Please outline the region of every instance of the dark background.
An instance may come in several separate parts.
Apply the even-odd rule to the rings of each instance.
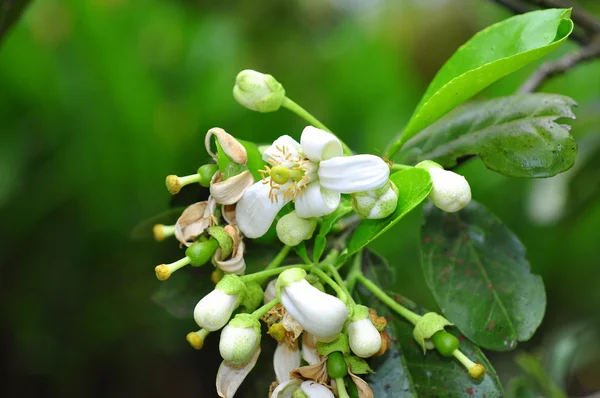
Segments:
[[[166,174],[190,174],[207,159],[202,140],[207,129],[218,125],[239,138],[267,143],[283,133],[298,137],[305,123],[287,111],[261,115],[239,106],[230,95],[237,72],[247,67],[273,74],[284,86],[290,97],[310,110],[357,151],[379,154],[407,121],[431,77],[456,48],[481,29],[511,15],[493,2],[479,0],[389,1],[297,0],[287,2],[126,0],[34,0],[0,46],[0,272],[1,315],[0,344],[4,366],[1,391],[8,396],[215,396],[214,379],[219,362],[214,335],[202,352],[195,352],[184,339],[196,326],[192,318],[175,319],[150,298],[160,285],[153,273],[154,266],[183,256],[174,241],[155,243],[136,226],[172,206],[190,203],[204,194],[199,188],[188,188],[173,200],[163,185]],[[544,86],[542,90],[569,95],[580,104],[572,133],[581,144],[575,171],[544,181],[506,178],[485,169],[479,161],[471,161],[460,169],[471,182],[473,197],[494,211],[525,243],[533,270],[544,277],[548,298],[547,317],[532,342],[518,347],[534,352],[551,348],[556,333],[596,316],[600,303],[600,166],[599,161],[600,61],[580,66]],[[424,306],[435,307],[424,283],[419,264],[417,234],[420,217],[416,211],[372,246],[391,260],[405,279],[404,294]],[[539,64],[508,76],[478,96],[484,98],[511,94]],[[598,389],[599,363],[571,376],[568,383],[574,395]],[[516,372],[510,353],[492,356],[504,383]],[[588,10],[600,12],[597,1],[581,1]],[[570,41],[551,58],[577,48]],[[192,272],[209,279],[208,270],[182,270]]]

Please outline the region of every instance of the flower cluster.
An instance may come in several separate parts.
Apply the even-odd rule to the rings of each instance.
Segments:
[[[186,248],[184,257],[170,264],[161,264],[155,268],[157,279],[165,281],[176,271],[188,265],[198,267],[210,262],[215,266],[210,277],[215,286],[211,292],[199,300],[193,312],[193,317],[200,329],[186,336],[192,348],[201,349],[211,333],[220,331],[219,350],[223,359],[216,378],[217,393],[222,397],[233,397],[260,357],[262,336],[261,321],[265,323],[268,333],[277,343],[273,361],[276,378],[269,392],[269,397],[348,397],[347,389],[362,398],[373,397],[372,389],[360,376],[373,372],[366,359],[384,354],[392,342],[386,331],[387,321],[373,309],[355,302],[352,294],[355,283],[361,283],[386,304],[386,293],[368,281],[360,271],[360,251],[355,256],[356,266],[343,278],[339,270],[349,261],[343,250],[354,229],[365,219],[386,221],[393,218],[405,188],[396,184],[390,172],[398,169],[380,157],[369,154],[353,154],[347,146],[309,114],[310,125],[303,129],[298,141],[287,135],[279,137],[270,145],[261,147],[235,138],[220,128],[209,129],[204,146],[214,162],[200,167],[197,173],[183,177],[171,175],[166,178],[167,189],[174,195],[188,184],[197,183],[209,190],[208,198],[188,206],[173,225],[155,225],[154,232],[157,241],[173,236]],[[249,109],[261,112],[271,112],[283,107],[307,117],[307,113],[285,95],[285,89],[271,76],[248,70],[239,74],[233,93],[236,100]],[[452,323],[437,314],[420,316],[394,304],[387,304],[415,325],[414,337],[424,350],[435,348],[443,355],[455,357],[465,365],[473,377],[481,377],[482,367],[468,360],[460,351],[453,335],[443,330]],[[464,178],[429,160],[413,166],[428,171],[431,184],[430,198],[435,205],[447,212],[458,211],[469,203],[471,196],[469,185]],[[248,250],[258,254],[263,250],[252,238],[272,244],[275,237],[284,246],[266,267],[248,272],[245,255]],[[299,264],[282,266],[292,251],[303,261]]]

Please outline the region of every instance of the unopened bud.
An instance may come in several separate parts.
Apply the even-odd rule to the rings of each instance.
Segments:
[[[445,170],[437,163],[430,161],[424,161],[415,165],[428,171],[430,175],[432,183],[432,189],[429,196],[436,207],[446,212],[456,212],[467,206],[471,200],[471,190],[469,185],[464,177],[451,171]]]
[[[303,241],[311,238],[317,225],[316,220],[312,218],[308,219],[298,217],[295,210],[285,215],[277,222],[276,229],[279,240],[286,245],[291,246],[295,246],[299,244]]]
[[[356,305],[354,308],[352,315],[348,324],[348,338],[350,347],[353,353],[359,357],[363,358],[367,358],[372,356],[380,350],[382,342],[380,334],[371,321],[369,315],[369,310],[366,306]]]
[[[352,194],[352,205],[355,211],[362,217],[370,219],[380,219],[390,216],[396,209],[398,201],[398,188],[390,181],[389,181],[381,187],[376,189],[356,193]]]
[[[237,76],[235,85],[233,91],[233,96],[240,104],[249,109],[263,113],[276,111],[280,108],[285,96],[285,91],[283,87],[273,76],[252,70],[243,70]]]
[[[242,364],[247,362],[255,352],[260,343],[261,337],[260,322],[249,314],[237,314],[222,331],[219,346],[220,353],[224,360],[228,361],[234,364]]]

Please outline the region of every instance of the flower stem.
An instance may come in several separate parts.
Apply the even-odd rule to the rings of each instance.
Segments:
[[[308,264],[296,264],[294,265],[284,266],[261,271],[252,274],[244,275],[239,278],[246,283],[251,282],[261,281],[268,278],[272,276],[278,275],[284,271],[288,269],[295,268],[300,268],[306,270],[313,266],[312,264],[306,265]]]
[[[344,303],[348,304],[351,299],[344,290],[343,288],[324,272],[316,266],[310,268],[311,272],[315,274],[321,279],[331,286],[335,291],[339,299],[343,301]]]
[[[327,128],[327,127],[311,114],[299,105],[286,96],[282,102],[282,106],[293,112],[305,120],[312,125],[333,134],[331,130]],[[352,155],[352,151],[344,142],[340,140],[345,155]]]
[[[350,398],[345,386],[343,377],[335,378],[338,395],[339,398]]]
[[[389,296],[375,284],[364,276],[361,274],[356,276],[356,280],[362,284],[370,291],[380,300],[389,307],[410,322],[415,325],[420,320],[421,316],[409,310],[397,302]]]
[[[349,291],[347,290],[346,285],[338,271],[332,264],[328,264],[324,266],[326,270],[330,271],[333,276],[333,277],[336,282],[344,292],[348,299],[348,303],[354,305],[355,303]]]
[[[258,320],[276,305],[279,303],[279,299],[275,298],[254,311],[252,314],[253,317]]]
[[[362,263],[362,250],[360,250],[355,256],[347,276],[346,283],[347,290],[351,293],[353,291],[356,284],[356,281],[359,276],[362,275],[361,267]]]
[[[265,270],[274,269],[272,268],[277,268],[281,263],[287,256],[291,248],[291,246],[285,245],[281,250],[273,259],[264,269]]]
[[[398,164],[394,163],[390,168],[391,171],[399,171],[414,168],[414,166],[406,165],[402,164]]]

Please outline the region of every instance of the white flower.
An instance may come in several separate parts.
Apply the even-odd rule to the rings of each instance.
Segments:
[[[215,331],[221,329],[229,320],[233,312],[240,303],[240,296],[246,288],[245,284],[235,275],[230,274],[224,276],[216,286],[214,290],[199,301],[194,310],[194,319],[199,326],[209,331]]]
[[[348,334],[350,347],[353,353],[359,357],[363,358],[367,358],[372,356],[380,350],[382,342],[381,336],[379,332],[373,324],[369,316],[368,308],[358,304],[354,309],[352,316],[348,325]]]
[[[390,167],[380,158],[373,155],[364,155],[344,156],[340,141],[332,134],[308,125],[303,131],[299,143],[287,135],[278,138],[263,154],[263,159],[270,164],[263,172],[264,179],[256,183],[247,190],[237,205],[237,221],[240,229],[247,237],[256,238],[266,233],[281,208],[290,201],[294,201],[297,215],[302,218],[319,217],[329,214],[339,206],[341,193],[352,193],[370,190],[383,186],[388,180]]]
[[[335,398],[334,394],[326,387],[318,383],[309,380],[303,382],[299,380],[290,380],[279,385],[273,392],[269,398],[292,398],[297,390],[300,389],[306,398]]]
[[[438,164],[432,161],[423,161],[415,166],[426,169],[430,175],[433,187],[429,196],[436,207],[446,212],[456,212],[467,206],[471,200],[471,190],[469,185],[464,177],[451,171],[445,170]]]
[[[259,345],[261,340],[261,330],[260,322],[249,314],[237,314],[221,332],[219,346],[219,350],[221,355],[224,360],[236,365],[244,364],[250,359]]]
[[[294,268],[285,271],[279,275],[276,289],[282,304],[288,313],[308,332],[315,336],[321,342],[331,342],[340,334],[348,315],[347,307],[342,301],[335,297],[320,291],[305,280],[306,273],[303,269]]]

